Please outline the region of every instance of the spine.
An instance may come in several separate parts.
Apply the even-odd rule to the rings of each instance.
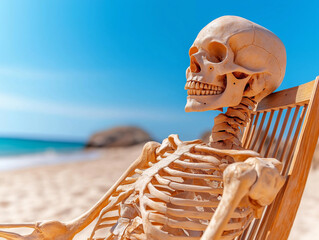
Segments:
[[[241,140],[244,129],[250,120],[252,110],[256,107],[256,102],[250,98],[244,96],[241,102],[238,106],[233,107],[229,107],[226,112],[227,113],[222,113],[217,116],[214,120],[214,126],[213,126],[209,144],[211,147],[225,149],[242,149],[242,145]]]

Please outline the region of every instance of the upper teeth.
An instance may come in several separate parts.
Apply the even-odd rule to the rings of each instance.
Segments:
[[[188,95],[214,95],[222,93],[224,90],[224,88],[222,87],[204,83],[201,83],[197,81],[196,81],[191,80],[186,82],[185,89],[189,91],[187,91]]]

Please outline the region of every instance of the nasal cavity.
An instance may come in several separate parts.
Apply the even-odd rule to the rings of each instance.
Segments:
[[[194,56],[191,56],[190,61],[190,68],[191,72],[195,73],[199,73],[201,70],[201,68],[199,64]]]

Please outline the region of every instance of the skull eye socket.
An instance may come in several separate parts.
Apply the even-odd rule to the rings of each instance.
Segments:
[[[189,52],[189,56],[191,56],[196,53],[198,52],[198,48],[194,46],[190,48]]]
[[[221,43],[217,42],[212,42],[208,45],[208,49],[210,60],[211,61],[214,63],[219,63],[223,61],[226,58],[227,54],[227,50],[226,46]]]
[[[237,79],[243,79],[248,77],[249,75],[245,73],[241,72],[232,72],[233,76]]]

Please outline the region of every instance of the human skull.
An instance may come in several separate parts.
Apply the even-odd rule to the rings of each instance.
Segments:
[[[235,106],[239,104],[243,96],[251,97],[257,102],[275,90],[281,83],[285,74],[286,60],[286,52],[283,44],[278,37],[268,30],[252,22],[240,17],[234,16],[224,16],[214,20],[202,29],[195,40],[189,51],[190,61],[190,67],[187,68],[186,75],[187,81],[185,86],[188,96],[185,111],[189,112],[194,111],[200,111],[215,110],[224,107]]]

